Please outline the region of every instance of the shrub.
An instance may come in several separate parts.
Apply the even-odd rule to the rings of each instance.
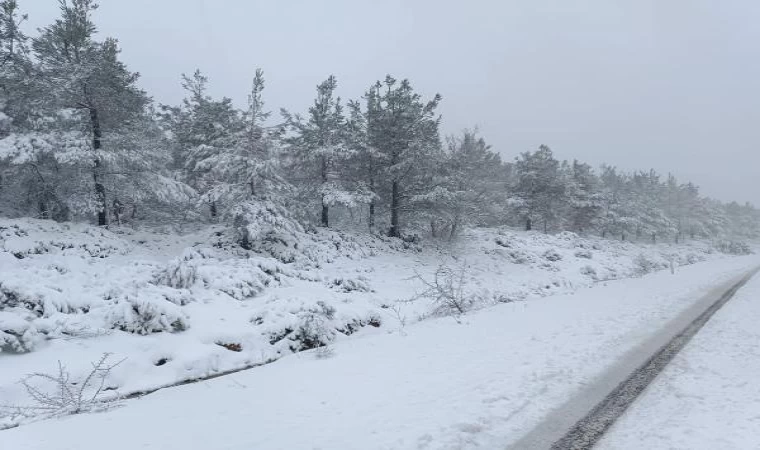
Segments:
[[[753,253],[749,245],[743,242],[723,240],[715,243],[716,249],[722,253],[733,255],[747,255]]]
[[[464,266],[457,270],[441,265],[436,270],[431,281],[417,274],[414,278],[422,282],[425,288],[424,291],[416,295],[414,299],[424,299],[428,300],[434,304],[435,308],[434,314],[447,315],[460,315],[465,313],[471,309],[476,299],[474,295],[465,293],[466,285],[466,270]]]
[[[552,262],[556,262],[562,260],[562,255],[559,253],[554,249],[550,249],[543,253],[544,260],[545,259]]]
[[[646,256],[646,255],[642,253],[637,256],[634,260],[634,270],[636,275],[642,276],[655,271],[659,269],[660,265]]]
[[[41,412],[49,416],[56,416],[81,413],[103,409],[113,405],[114,398],[108,399],[104,398],[103,394],[108,388],[106,384],[111,371],[124,360],[112,364],[106,363],[111,355],[105,352],[98,361],[92,364],[92,369],[84,377],[72,379],[71,374],[62,363],[58,361],[58,370],[56,374],[40,373],[34,373],[27,376],[20,381],[33,405],[19,406],[2,405],[3,409],[8,410],[17,415],[29,415],[33,412]]]
[[[189,327],[186,315],[181,311],[180,307],[161,297],[144,295],[139,298],[134,298],[126,295],[117,300],[109,316],[110,323],[112,328],[136,334],[144,335],[161,332],[176,332],[183,331]]]
[[[355,279],[343,278],[334,278],[330,283],[330,287],[345,293],[354,292],[373,292],[369,284],[368,280],[364,277],[359,277]]]

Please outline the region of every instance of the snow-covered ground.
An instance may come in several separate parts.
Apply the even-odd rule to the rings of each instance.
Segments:
[[[742,450],[760,448],[760,326],[760,278],[756,277],[738,292],[736,296],[714,315],[704,327],[617,422],[598,445],[600,449],[631,449],[635,448],[691,450],[706,449]]]
[[[18,449],[159,449],[172,448],[195,449],[281,449],[304,448],[344,449],[465,448],[503,448],[532,429],[550,411],[560,405],[626,352],[688,307],[711,287],[738,275],[759,262],[757,256],[718,259],[677,269],[675,276],[665,271],[634,279],[605,282],[602,286],[530,301],[501,304],[466,315],[458,321],[450,317],[435,318],[404,327],[390,326],[334,342],[330,356],[311,350],[280,359],[272,364],[205,382],[166,389],[136,400],[129,400],[110,412],[71,416],[28,424],[0,432],[2,447]],[[8,368],[8,361],[35,360],[35,352],[27,355],[7,355],[1,364]],[[117,334],[77,344],[83,351],[103,339],[119,339]],[[512,266],[503,264],[505,276]],[[151,344],[163,342],[151,336]],[[47,367],[55,356],[47,355]]]

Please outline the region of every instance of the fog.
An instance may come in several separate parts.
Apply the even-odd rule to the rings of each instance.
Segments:
[[[371,2],[364,0],[297,1],[191,0],[104,0],[95,18],[102,35],[118,37],[128,66],[142,74],[142,86],[160,103],[178,103],[183,96],[179,74],[199,68],[211,79],[211,94],[228,96],[243,104],[256,66],[264,69],[268,84],[265,95],[269,108],[302,111],[309,107],[316,83],[335,73],[343,98],[358,98],[372,82],[390,73],[399,78],[409,78],[424,95],[442,94],[443,130],[449,134],[474,125],[506,159],[546,143],[561,158],[576,158],[594,164],[609,163],[628,169],[653,169],[699,183],[705,194],[725,200],[760,202],[757,147],[760,137],[760,92],[757,87],[760,76],[760,3],[748,0],[717,2],[711,0],[637,1],[452,1],[432,0]],[[44,26],[58,14],[56,0],[21,0],[21,9],[31,14],[27,28]]]

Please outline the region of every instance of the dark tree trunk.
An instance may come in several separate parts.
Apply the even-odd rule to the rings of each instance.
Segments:
[[[374,169],[374,165],[371,157],[370,156],[369,165],[369,184],[370,192],[373,196],[370,201],[369,205],[368,220],[368,225],[370,233],[373,233],[375,225],[375,200],[374,196],[375,188]]]
[[[324,195],[323,196],[323,201],[321,215],[321,223],[323,227],[329,227],[329,207],[325,204]]]
[[[548,233],[547,229],[548,231],[548,224],[546,219],[545,218],[544,223],[543,230],[546,235]]]
[[[392,184],[391,203],[391,224],[389,232],[389,237],[400,237],[399,216],[399,199],[400,195],[399,186],[399,182],[394,180]]]
[[[368,225],[370,233],[374,232],[375,224],[375,201],[373,198],[370,202],[369,206],[368,221]]]
[[[456,235],[458,228],[459,220],[455,220],[452,224],[449,236],[449,240],[452,241]]]
[[[49,219],[50,215],[48,205],[46,201],[42,200],[41,199],[38,203],[38,207],[40,214],[41,219]]]
[[[531,218],[527,218],[526,221],[526,231],[531,231],[532,229],[532,223]]]
[[[217,206],[216,201],[212,201],[210,204],[210,214],[212,218],[218,217],[217,216]]]
[[[325,200],[325,196],[326,195],[322,194],[321,199],[322,206],[321,217],[321,225],[324,227],[329,227],[329,207]],[[321,160],[321,178],[323,186],[327,183],[328,179],[328,163],[327,159],[324,155]]]
[[[97,216],[98,222],[98,226],[107,226],[108,222],[108,216],[105,185],[103,183],[102,166],[102,162],[99,155],[95,155],[93,174],[93,178],[94,182],[96,199],[99,208]],[[101,149],[101,144],[102,134],[97,109],[90,107],[90,116],[93,135],[93,150],[96,152]]]
[[[652,239],[652,243],[655,244],[656,244],[656,233],[653,232],[651,237]]]

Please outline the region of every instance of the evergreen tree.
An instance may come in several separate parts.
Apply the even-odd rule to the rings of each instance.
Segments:
[[[118,132],[119,128],[133,123],[144,114],[144,109],[151,99],[135,85],[139,75],[128,70],[118,58],[119,51],[116,40],[108,38],[102,42],[95,41],[96,26],[90,17],[98,5],[91,0],[60,0],[61,17],[52,24],[41,30],[41,35],[33,40],[34,53],[39,65],[41,83],[48,100],[47,106],[51,111],[70,110],[86,129],[91,143],[91,150],[88,158],[91,168],[97,223],[102,226],[108,223],[106,179],[108,171],[106,163],[110,156],[109,149],[103,149],[104,134]]]
[[[162,106],[161,117],[165,127],[171,132],[171,139],[173,143],[175,164],[184,170],[184,179],[199,193],[201,201],[209,206],[210,217],[215,218],[219,215],[220,201],[236,196],[240,192],[230,189],[230,183],[239,187],[241,180],[229,180],[229,171],[238,167],[232,167],[235,162],[235,149],[240,149],[240,137],[250,135],[246,130],[246,124],[239,111],[234,108],[231,99],[226,97],[216,101],[206,94],[208,79],[197,69],[192,76],[182,75],[182,85],[187,94],[181,106],[176,107]],[[232,206],[229,202],[226,207]]]
[[[524,218],[527,230],[532,230],[534,220],[540,219],[543,223],[544,232],[548,231],[550,224],[555,224],[559,219],[559,212],[566,202],[566,187],[563,182],[559,161],[555,159],[551,150],[548,146],[542,144],[536,152],[524,152],[515,162],[516,181],[512,193],[517,202],[520,215]]]
[[[415,197],[414,201],[427,209],[430,216],[431,233],[435,236],[446,234],[452,239],[463,225],[488,224],[501,214],[497,207],[500,203],[499,196],[504,187],[503,167],[500,156],[492,151],[483,138],[477,135],[477,130],[465,130],[461,136],[448,138],[448,144],[437,159],[439,163],[432,184],[432,188],[428,193]]]
[[[366,199],[367,194],[349,185],[343,176],[347,162],[351,158],[353,149],[348,145],[348,128],[339,97],[334,96],[338,81],[333,75],[317,86],[317,95],[308,112],[308,119],[304,120],[298,115],[293,115],[286,111],[282,112],[288,125],[296,134],[287,140],[293,160],[292,172],[299,175],[295,181],[301,188],[307,198],[317,197],[321,209],[320,224],[324,227],[329,226],[329,210],[331,205],[353,205]]]
[[[436,95],[431,101],[424,102],[419,94],[415,93],[408,80],[398,81],[389,75],[382,83],[378,81],[370,90],[368,101],[368,131],[369,145],[382,156],[375,161],[380,165],[379,172],[390,184],[389,202],[390,218],[389,237],[401,237],[401,216],[403,211],[412,211],[414,207],[413,199],[429,192],[432,187],[429,183],[432,176],[429,166],[440,149],[439,129],[440,117],[435,116],[435,111],[441,99],[440,95]]]

